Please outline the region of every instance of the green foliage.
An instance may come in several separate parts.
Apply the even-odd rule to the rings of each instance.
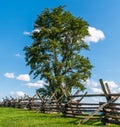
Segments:
[[[60,87],[63,83],[64,85],[66,90],[70,91],[73,87],[82,89],[83,91],[85,88],[83,82],[87,80],[91,75],[91,71],[92,67],[88,58],[86,58],[80,54],[83,49],[88,50],[89,50],[88,44],[84,42],[83,39],[85,36],[89,35],[88,30],[88,23],[81,18],[77,17],[77,18],[73,16],[70,12],[66,11],[64,11],[64,7],[63,6],[59,6],[59,7],[52,9],[53,10],[46,9],[38,16],[35,22],[35,29],[32,35],[32,39],[34,40],[31,46],[27,46],[24,48],[26,59],[27,65],[31,67],[31,69],[30,74],[34,74],[34,78],[39,77],[48,83],[49,85],[47,88],[51,90],[51,92],[55,92],[56,90],[59,95],[63,94],[62,93]]]

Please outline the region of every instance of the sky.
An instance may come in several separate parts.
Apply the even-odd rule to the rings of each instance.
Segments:
[[[33,40],[30,37],[30,35],[34,29],[34,23],[37,17],[46,7],[51,9],[60,5],[66,5],[65,10],[70,12],[76,17],[80,17],[84,19],[84,20],[88,22],[89,26],[88,30],[91,36],[89,37],[85,37],[84,39],[89,45],[90,51],[82,52],[86,56],[90,58],[91,63],[94,67],[92,70],[92,74],[91,78],[87,80],[86,86],[86,90],[89,93],[102,93],[99,81],[100,77],[101,78],[108,83],[112,92],[120,93],[120,44],[119,40],[120,34],[120,0],[50,0],[19,0],[21,1],[15,0],[5,0],[0,2],[0,99],[11,96],[15,97],[22,96],[25,94],[32,96],[35,94],[35,90],[41,87],[43,87],[44,83],[42,80],[37,79],[33,79],[33,75],[29,75],[30,68],[26,65],[24,53],[23,48],[28,45],[31,45]]]

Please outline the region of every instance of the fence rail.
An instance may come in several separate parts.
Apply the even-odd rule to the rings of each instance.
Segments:
[[[62,101],[64,102],[59,101],[63,96],[59,99],[56,99],[55,94],[55,92],[49,99],[48,97],[44,98],[43,98],[38,94],[40,93],[36,93],[33,97],[25,96],[25,98],[20,98],[16,99],[11,97],[12,98],[8,98],[8,97],[4,99],[3,100],[0,104],[0,106],[9,107],[21,108],[26,109],[39,111],[44,113],[57,112],[57,113],[62,112],[63,116],[66,117],[70,117],[85,116],[85,119],[82,120],[81,123],[84,123],[94,116],[98,116],[98,117],[101,121],[103,124],[110,123],[120,124],[120,103],[115,102],[118,100],[118,99],[120,95],[119,93],[111,93],[110,88],[109,90],[108,84],[104,84],[102,80],[103,79],[100,79],[101,87],[103,91],[103,94],[87,94],[87,92],[84,94],[79,94],[80,91],[79,90],[73,95],[66,96],[66,93],[64,89],[63,92],[64,94],[65,92],[64,100],[66,100],[66,102]],[[107,100],[103,102],[94,103],[96,102],[88,102],[90,101],[82,102],[87,98],[89,98],[89,101],[91,97],[103,97]]]

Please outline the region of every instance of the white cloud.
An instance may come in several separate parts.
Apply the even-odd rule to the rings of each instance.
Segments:
[[[26,31],[23,32],[24,35],[30,35],[35,32],[39,33],[41,30],[41,28],[39,27],[37,28],[35,28],[32,32]]]
[[[101,87],[100,83],[93,80],[87,80],[86,88],[88,89],[86,89],[88,92],[88,94],[101,94],[102,93],[103,95],[103,91]],[[105,85],[105,83],[107,83],[110,89],[111,93],[120,93],[120,89],[119,85],[118,85],[113,81],[103,81]],[[97,103],[102,102],[106,102],[106,98],[104,97],[95,97],[87,98],[87,97],[81,101],[84,102],[89,102],[89,101]],[[119,98],[116,102],[120,103],[120,99]],[[105,86],[106,88],[106,85]]]
[[[119,87],[116,91],[116,92],[120,93],[120,89]]]
[[[11,96],[16,97],[24,97],[25,93],[21,91],[17,91],[15,92],[11,92]]]
[[[107,83],[109,87],[111,92],[114,93],[119,93],[120,91],[120,87],[113,81],[104,81],[104,83]]]
[[[38,34],[41,30],[41,28],[40,27],[36,28],[32,31],[32,33],[37,32]]]
[[[100,83],[97,82],[93,80],[87,80],[87,86],[86,84],[87,89],[93,90],[91,91],[94,93],[103,93]],[[104,81],[104,83],[107,83],[112,93],[116,93],[120,92],[120,87],[113,81]],[[105,85],[105,87],[106,87],[106,86]]]
[[[14,78],[14,76],[15,78],[14,73],[8,73],[8,72],[4,74],[5,77],[10,78]]]
[[[101,40],[105,39],[105,35],[104,35],[103,31],[100,30],[93,27],[89,27],[88,29],[90,36],[86,36],[83,40],[88,43],[92,42],[96,43]]]
[[[24,31],[23,34],[26,35],[30,35],[31,33],[27,31]]]
[[[88,89],[93,93],[103,93],[101,87],[100,89],[100,84],[97,82],[93,80],[87,80],[86,85],[87,89]]]
[[[87,86],[88,85],[91,87],[98,87],[100,85],[95,81],[91,80],[87,80],[86,84],[87,82]]]
[[[16,78],[16,79],[24,81],[28,81],[26,82],[30,81],[30,76],[27,74],[22,74],[20,75]]]
[[[103,83],[107,83],[110,88],[115,89],[113,88],[118,88],[118,85],[113,81],[106,81]]]
[[[19,53],[15,54],[16,57],[21,57],[23,56]]]
[[[91,90],[95,93],[103,93],[102,89],[100,88],[91,88]]]
[[[41,88],[45,85],[48,85],[42,80],[40,80],[34,83],[27,83],[26,86],[30,87],[34,87]]]

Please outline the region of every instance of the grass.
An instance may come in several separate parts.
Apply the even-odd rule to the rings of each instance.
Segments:
[[[106,127],[104,126],[98,121],[89,120],[86,124],[82,125],[77,126],[79,125],[78,124],[80,120],[80,118],[63,118],[62,116],[55,114],[45,114],[39,113],[35,111],[29,111],[20,109],[10,108],[0,108],[0,127]],[[107,125],[110,127],[119,127],[119,125]]]

